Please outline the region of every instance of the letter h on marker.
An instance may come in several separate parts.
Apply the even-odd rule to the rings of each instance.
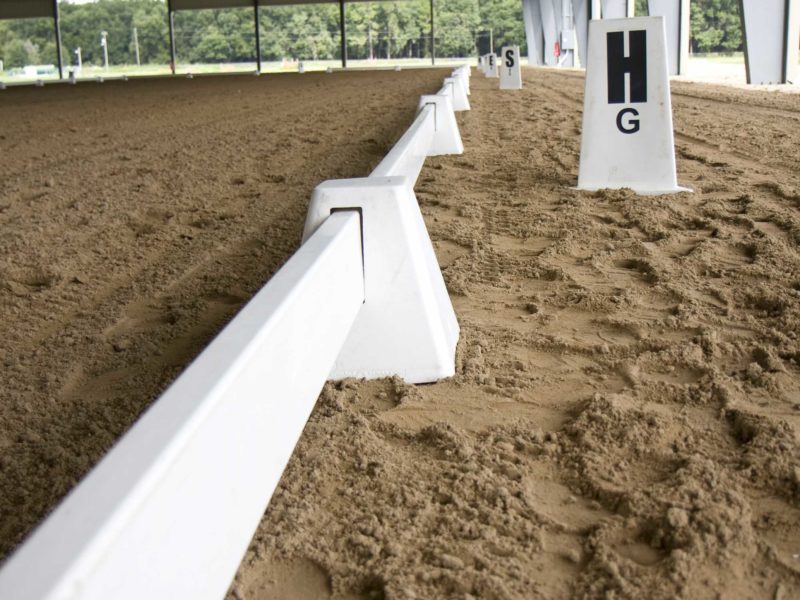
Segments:
[[[629,54],[625,57],[625,32],[607,32],[608,104],[626,104],[626,74],[629,75],[630,98],[629,103],[640,103],[647,102],[647,63],[646,30],[629,31]]]

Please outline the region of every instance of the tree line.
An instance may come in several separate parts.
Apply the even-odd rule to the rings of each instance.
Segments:
[[[84,64],[102,65],[104,59],[99,37],[102,31],[107,32],[109,63],[114,64],[134,64],[137,43],[141,64],[164,64],[169,62],[169,39],[166,3],[162,0],[100,0],[85,4],[60,3],[62,45],[66,63],[75,62],[66,54],[80,47]],[[346,4],[348,57],[356,59],[371,58],[430,57],[430,0],[403,0],[396,2],[355,2]],[[436,56],[471,56],[482,46],[488,49],[489,29],[496,45],[525,43],[520,0],[435,0]],[[264,7],[260,9],[261,52],[264,60],[298,59],[303,60],[340,58],[339,4]],[[180,63],[242,62],[255,60],[255,37],[253,9],[178,11],[174,16],[177,55]],[[56,54],[52,21],[48,19],[0,21],[0,58],[8,68],[55,62]]]
[[[102,65],[104,58],[99,36],[106,31],[110,64],[134,64],[137,45],[141,64],[165,64],[169,62],[169,44],[166,3],[162,0],[99,0],[88,4],[60,3],[62,44],[66,64],[75,64],[74,50],[80,46],[84,63]],[[375,58],[430,57],[430,0],[403,0],[395,2],[355,2],[347,4],[348,57],[356,59]],[[490,35],[496,49],[506,44],[519,44],[524,55],[526,49],[521,0],[435,0],[436,56],[464,57],[488,51]],[[336,59],[340,57],[339,10],[337,3],[260,8],[260,25],[263,60],[288,60]],[[182,63],[248,62],[255,60],[253,9],[182,11],[175,14],[175,30],[178,61]],[[704,52],[727,52],[741,50],[742,41],[737,0],[693,0],[691,17],[693,50]],[[26,65],[56,62],[55,39],[51,19],[26,19],[0,22],[0,58],[7,69]],[[637,0],[637,14],[646,14],[645,0]]]

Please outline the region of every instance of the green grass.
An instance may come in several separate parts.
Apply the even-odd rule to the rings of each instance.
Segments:
[[[744,64],[744,55],[741,51],[734,53],[695,53],[690,55],[690,59],[695,60],[702,60],[710,62],[725,64]]]

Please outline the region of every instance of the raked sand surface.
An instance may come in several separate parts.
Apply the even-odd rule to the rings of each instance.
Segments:
[[[679,180],[696,193],[645,198],[628,191],[576,192],[583,86],[581,74],[526,68],[522,92],[500,92],[493,81],[473,75],[472,111],[458,115],[466,153],[427,160],[416,190],[462,329],[454,378],[418,387],[393,379],[328,383],[231,588],[230,598],[794,598],[800,590],[800,96],[675,82],[673,100]],[[323,179],[367,175],[412,120],[418,94],[437,90],[443,71],[409,71],[136,82],[6,91],[0,97],[5,177],[0,192],[0,473],[0,548],[7,554],[88,469],[297,246],[310,190]]]

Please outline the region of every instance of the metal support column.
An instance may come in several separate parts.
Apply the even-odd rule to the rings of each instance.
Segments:
[[[63,59],[61,38],[60,25],[60,15],[58,5],[58,0],[53,0],[53,13],[55,33],[55,37],[59,75],[60,80],[64,78],[63,69]]]
[[[795,0],[740,0],[739,4],[744,42],[746,74],[748,84],[781,84],[798,82],[798,47],[800,43],[800,4]]]
[[[665,20],[669,75],[684,75],[688,61],[690,26],[690,0],[648,0],[648,16],[662,16]]]
[[[172,74],[176,75],[176,51],[174,25],[174,14],[172,6],[172,0],[167,0],[168,19],[170,44],[170,65]]]
[[[540,9],[539,2],[535,0],[522,0],[523,6],[523,19],[528,50],[528,57],[529,65],[544,65],[544,36],[541,13]]]
[[[261,74],[262,66],[261,50],[260,27],[259,0],[254,0],[254,10],[255,42],[257,65],[257,72]]]
[[[430,37],[431,59],[432,65],[435,65],[435,30],[434,7],[434,0],[430,0]]]
[[[345,0],[339,0],[340,16],[340,34],[341,56],[341,60],[342,68],[347,68],[347,42],[346,19]]]

